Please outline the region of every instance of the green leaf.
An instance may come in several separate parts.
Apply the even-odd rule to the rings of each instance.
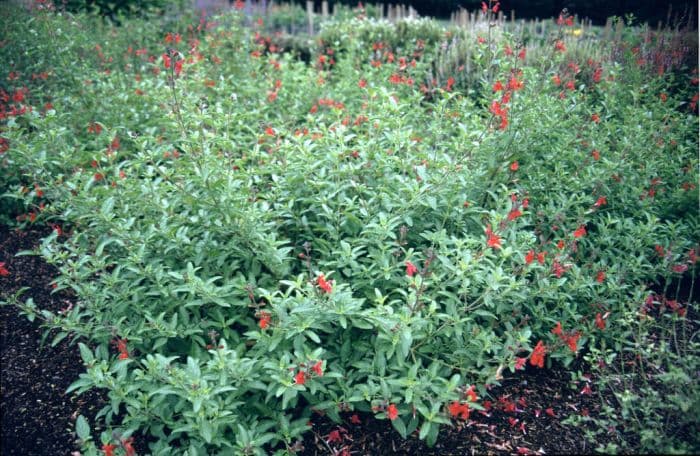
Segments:
[[[81,357],[83,361],[86,365],[91,365],[94,361],[94,357],[92,351],[83,343],[78,343]]]
[[[419,439],[424,440],[425,438],[431,430],[432,426],[430,422],[426,421],[425,421],[421,427],[419,434]]]
[[[397,418],[391,421],[391,423],[394,428],[402,437],[402,438],[406,438],[407,437],[405,424],[401,418],[397,416]]]
[[[86,419],[83,415],[79,415],[77,419],[76,418],[76,423],[75,427],[77,435],[81,440],[86,441],[90,439],[90,427]]]

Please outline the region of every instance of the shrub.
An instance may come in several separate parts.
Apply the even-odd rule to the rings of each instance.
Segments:
[[[313,410],[340,420],[340,411],[363,410],[387,419],[403,437],[415,431],[433,445],[441,427],[477,408],[507,370],[571,362],[585,350],[595,353],[628,338],[636,327],[630,323],[654,284],[696,269],[697,214],[685,209],[697,205],[697,117],[682,104],[693,86],[659,100],[657,94],[669,81],[657,75],[642,87],[622,85],[639,71],[625,62],[575,62],[554,42],[534,67],[505,33],[477,48],[471,84],[464,93],[449,79],[435,83],[430,77],[444,32],[433,22],[387,23],[356,19],[324,29],[316,56],[308,64],[282,52],[262,31],[244,29],[237,13],[157,36],[137,18],[116,29],[106,25],[106,39],[94,41],[87,31],[94,17],[44,14],[38,34],[67,33],[72,52],[83,57],[68,84],[53,80],[42,90],[55,96],[53,109],[11,115],[1,135],[10,141],[1,163],[20,178],[3,182],[7,195],[25,208],[19,222],[62,224],[41,245],[40,253],[61,271],[55,287],[74,291],[77,304],[58,314],[11,298],[32,318],[40,318],[57,341],[67,337],[79,342],[86,371],[70,390],[107,389],[111,401],[98,415],[124,440],[138,431],[153,436],[152,454],[291,453]],[[83,423],[80,432],[88,455],[117,436],[105,431],[100,444],[91,441]],[[71,73],[70,64],[59,65],[48,41],[38,52],[61,72]],[[689,302],[676,302],[675,313],[683,315]]]

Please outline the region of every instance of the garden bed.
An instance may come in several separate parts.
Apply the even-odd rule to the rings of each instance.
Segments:
[[[8,26],[0,43],[0,59],[11,65],[0,77],[0,297],[5,318],[3,334],[3,444],[11,452],[73,449],[86,456],[269,454],[429,453],[697,452],[700,407],[697,275],[699,261],[697,33],[679,27],[659,30],[618,21],[614,28],[583,27],[569,12],[531,28],[498,19],[498,4],[491,2],[462,28],[425,19],[378,21],[356,9],[322,22],[315,40],[290,40],[246,13],[242,1],[220,17],[140,12],[112,23],[94,15],[58,12],[40,1],[32,11],[10,6],[0,10]],[[27,436],[9,440],[7,428]],[[48,425],[38,446],[29,444]]]
[[[543,454],[582,454],[592,452],[592,447],[586,441],[583,428],[561,423],[570,415],[595,417],[602,406],[598,394],[580,394],[582,386],[571,381],[571,371],[562,369],[544,370],[530,368],[507,378],[490,392],[496,398],[493,410],[482,413],[473,413],[470,419],[444,431],[435,447],[430,448],[414,436],[405,440],[385,421],[381,421],[366,413],[343,413],[344,421],[341,425],[318,414],[313,415],[311,430],[299,445],[300,455],[355,454],[413,454],[436,455],[475,454],[510,454],[525,449]],[[37,322],[31,322],[14,307],[2,306],[0,310],[2,317],[2,439],[0,447],[5,455],[31,455],[68,454],[79,449],[74,431],[76,417],[83,415],[93,420],[98,411],[107,404],[107,396],[98,390],[79,395],[65,392],[84,370],[79,351],[65,340],[54,346],[41,342],[43,332]],[[0,224],[0,260],[11,273],[1,284],[0,294],[10,295],[22,288],[28,288],[25,298],[32,298],[40,308],[47,308],[57,312],[76,302],[68,293],[52,293],[51,282],[58,272],[37,256],[15,256],[17,252],[34,250],[51,229],[14,230]],[[134,446],[138,450],[146,448],[142,439],[137,439]],[[578,361],[573,368],[585,370],[585,363]],[[608,438],[614,441],[614,432]]]

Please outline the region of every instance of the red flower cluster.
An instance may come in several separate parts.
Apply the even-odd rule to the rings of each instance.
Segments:
[[[449,404],[448,409],[449,412],[452,417],[458,417],[464,420],[468,420],[470,413],[469,405],[466,403],[462,403],[458,401],[454,401]]]
[[[307,365],[303,364],[303,362],[299,370],[294,376],[294,380],[296,384],[300,385],[304,385],[308,379],[312,377],[311,375],[312,373],[319,377],[323,377],[323,361],[319,360],[314,365],[307,369],[303,368]]]
[[[538,263],[542,265],[545,261],[546,252],[540,252],[536,254],[534,250],[529,250],[525,257],[525,261],[527,265],[531,264],[535,258],[535,256],[536,256]]]
[[[114,456],[114,451],[117,447],[116,445],[107,443],[102,445],[102,451],[104,452],[104,456]]]
[[[416,266],[410,261],[407,260],[405,263],[406,269],[406,275],[410,277],[413,277],[418,270]]]
[[[567,14],[563,12],[559,15],[559,16],[557,20],[557,25],[562,26],[560,25],[573,26],[573,16]]]
[[[118,338],[114,340],[113,339],[112,344],[116,347],[119,352],[118,360],[124,360],[129,358],[129,354],[128,350],[127,345],[128,340],[125,338],[122,339]]]
[[[496,1],[491,8],[490,8],[493,13],[498,13],[498,12],[500,8],[500,1]],[[482,11],[485,15],[489,10],[489,7],[486,2],[482,1],[481,6]]]
[[[582,225],[573,232],[574,239],[575,238],[580,238],[586,235],[587,231],[586,233],[585,225]]]
[[[10,273],[8,269],[6,269],[5,264],[5,262],[0,262],[0,276],[7,277],[5,276],[9,276]]]
[[[606,327],[606,320],[609,314],[609,313],[604,314],[606,315],[602,315],[600,314],[602,313],[598,312],[595,317],[595,324],[600,330],[604,330]]]
[[[322,290],[329,295],[332,291],[332,286],[330,282],[326,281],[325,276],[324,274],[320,274],[317,279],[317,284],[321,290]]]
[[[557,321],[557,325],[550,331],[554,334],[558,336],[561,340],[565,342],[572,352],[576,353],[578,347],[577,346],[578,339],[580,338],[580,334],[578,331],[568,334],[564,333],[561,323]]]
[[[272,317],[270,313],[266,311],[260,311],[258,315],[260,319],[258,324],[259,324],[260,329],[264,330],[268,328],[270,324],[271,320],[271,316]]]
[[[498,235],[493,232],[490,225],[487,225],[485,233],[487,238],[486,241],[487,246],[493,248],[501,248],[501,239]]]
[[[542,341],[538,341],[530,356],[530,364],[542,368],[544,367],[544,359],[547,350],[546,346]]]
[[[388,418],[393,421],[394,420],[398,417],[398,410],[396,406],[392,402],[387,408],[386,413]]]
[[[183,62],[184,64],[184,59],[180,58],[178,53],[174,52],[170,52],[178,58],[173,63],[173,58],[167,53],[163,53],[162,56],[163,64],[165,69],[170,69],[172,65],[175,76],[179,76],[182,70]]]
[[[172,43],[179,44],[181,41],[181,35],[178,33],[172,33],[170,32],[166,34],[165,38],[165,42],[168,43]]]

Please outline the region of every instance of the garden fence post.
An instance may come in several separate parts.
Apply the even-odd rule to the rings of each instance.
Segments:
[[[329,15],[328,1],[327,0],[323,0],[321,4],[322,10],[322,15],[324,19],[328,17]]]
[[[314,11],[314,5],[313,1],[309,0],[307,0],[306,3],[306,7],[308,22],[308,31],[309,35],[313,35],[314,33],[314,17],[313,19]]]
[[[623,20],[619,20],[616,27],[615,36],[615,41],[619,41],[621,40],[624,27],[624,23]]]

